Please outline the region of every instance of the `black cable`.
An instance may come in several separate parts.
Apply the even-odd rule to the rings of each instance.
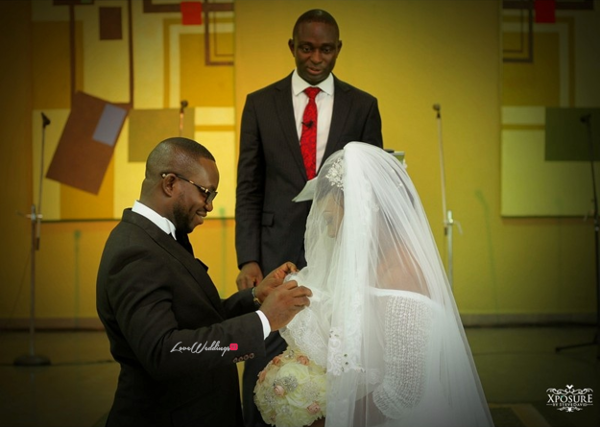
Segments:
[[[28,256],[27,261],[25,264],[20,284],[17,295],[14,302],[12,309],[9,316],[6,320],[4,325],[0,329],[2,331],[7,330],[10,322],[13,318],[16,308],[19,299],[22,291],[25,278],[26,271],[30,261],[31,256],[31,252],[28,250]]]

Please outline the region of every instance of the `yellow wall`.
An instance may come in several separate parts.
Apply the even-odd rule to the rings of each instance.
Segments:
[[[55,6],[51,0],[0,2],[3,28],[0,50],[2,57],[2,121],[0,154],[3,170],[12,177],[3,190],[3,207],[0,217],[6,240],[0,252],[0,328],[6,325],[21,325],[29,314],[30,278],[30,220],[15,215],[15,211],[28,213],[33,202],[38,203],[39,167],[41,156],[41,111],[45,112],[53,121],[46,131],[45,160],[44,165],[47,170],[69,114],[71,96],[69,6]],[[225,218],[209,220],[191,236],[197,254],[209,266],[212,277],[223,296],[234,292],[237,271],[233,241],[234,170],[235,149],[232,66],[207,67],[204,63],[204,26],[182,26],[180,17],[173,13],[144,13],[141,1],[132,1],[133,32],[134,108],[140,110],[178,108],[180,99],[188,99],[187,117],[194,122],[193,133],[217,156],[221,174],[220,196],[215,205],[215,215]],[[56,218],[119,218],[123,208],[131,205],[138,195],[145,165],[129,158],[130,122],[126,121],[98,197],[47,179],[43,180],[43,212],[46,219],[41,228],[41,248],[36,254],[36,314],[42,326],[97,326],[95,304],[95,278],[104,243],[117,221],[55,221]],[[128,30],[128,0],[112,0],[75,7],[75,88],[113,102],[128,102],[129,95],[127,54]],[[121,7],[123,40],[99,41],[98,8],[104,6]],[[232,14],[222,13],[218,21],[219,54],[232,53]],[[178,130],[175,120],[172,134]]]
[[[502,219],[500,215],[500,116],[502,73],[501,50],[501,4],[493,1],[376,1],[362,2],[330,1],[326,3],[313,1],[294,2],[241,0],[236,3],[236,92],[239,117],[245,94],[284,76],[293,69],[294,63],[286,44],[297,16],[309,8],[324,7],[336,17],[344,44],[334,72],[338,77],[372,93],[380,100],[385,147],[406,151],[408,169],[420,192],[443,258],[447,251],[444,238],[437,124],[432,105],[441,103],[448,207],[462,227],[462,236],[454,227],[454,291],[460,311],[465,314],[538,314],[594,312],[593,231],[591,224],[580,220],[554,219],[534,220]]]
[[[31,128],[32,91],[31,74],[32,61],[31,50],[32,35],[30,19],[30,5],[26,2],[12,2],[9,13],[5,13],[5,5],[0,3],[0,49],[2,60],[0,68],[0,93],[2,93],[2,107],[0,111],[0,165],[6,178],[1,190],[0,233],[3,237],[0,247],[0,317],[6,318],[10,315],[21,284],[28,276],[29,236],[30,225],[27,219],[17,214],[17,212],[27,214],[31,209],[33,190],[31,167]],[[19,303],[15,310],[15,317],[27,317],[27,305]],[[21,293],[25,295],[22,300],[28,295],[28,286]]]
[[[328,1],[238,0],[235,4],[235,65],[233,77],[237,129],[245,95],[289,74],[295,65],[286,44],[296,17],[312,7],[324,7],[338,19],[344,44],[335,71],[336,76],[373,94],[379,99],[386,147],[406,151],[408,169],[418,187],[443,258],[447,257],[443,233],[437,125],[432,105],[440,102],[442,109],[448,207],[462,226],[463,235],[454,227],[454,292],[462,314],[527,315],[594,313],[595,308],[593,236],[592,225],[579,219],[503,219],[500,214],[501,118],[502,65],[501,58],[501,3],[496,1],[453,1],[445,0],[401,1],[387,0],[354,1],[332,0]],[[6,318],[20,319],[28,317],[29,297],[29,221],[13,213],[29,211],[33,195],[32,128],[32,111],[47,106],[36,106],[32,76],[44,71],[33,67],[31,40],[33,36],[30,2],[0,2],[0,46],[3,63],[0,78],[3,107],[0,116],[0,163],[5,176],[0,214],[4,240],[0,250],[0,328]],[[38,317],[42,320],[95,318],[95,276],[104,241],[116,222],[110,221],[43,223],[41,249],[37,254]],[[165,85],[164,49],[154,47],[166,25],[155,17],[146,16],[147,23],[153,22],[153,33],[134,22],[134,46],[138,63],[135,74],[134,108],[168,108],[172,90],[186,90],[174,80]],[[191,238],[197,253],[210,267],[209,273],[224,296],[235,289],[234,221],[213,219],[194,232]],[[114,183],[131,187],[137,195],[140,180]],[[235,161],[233,151],[230,158],[218,160],[231,166]],[[195,43],[194,36],[185,36],[184,43]],[[101,87],[83,77],[89,87]],[[57,102],[52,108],[69,108]],[[142,170],[135,164],[136,175]]]
[[[591,196],[593,192],[589,161],[589,133],[580,119],[584,114],[591,114],[590,127],[596,130],[600,124],[600,56],[596,52],[600,52],[600,2],[596,2],[594,10],[568,10],[559,12],[554,23],[533,23],[533,39],[523,37],[523,18],[527,17],[516,11],[503,13],[502,31],[506,56],[520,58],[519,51],[533,52],[533,61],[521,62],[505,62],[503,67],[502,126],[501,213],[505,216],[583,217],[592,210]],[[593,131],[597,148],[600,141],[598,133]],[[596,187],[600,187],[600,178],[596,173]],[[596,149],[596,171],[600,167]]]

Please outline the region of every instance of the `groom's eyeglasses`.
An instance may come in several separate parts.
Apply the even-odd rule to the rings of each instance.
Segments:
[[[218,193],[217,191],[212,191],[202,186],[197,184],[193,181],[186,178],[179,174],[171,172],[166,173],[162,173],[160,177],[165,178],[168,174],[172,174],[178,178],[187,182],[195,186],[200,192],[202,194],[206,197],[206,203],[210,203],[214,200]]]

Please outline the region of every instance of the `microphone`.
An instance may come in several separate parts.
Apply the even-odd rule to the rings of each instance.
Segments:
[[[434,105],[433,103],[433,108],[437,113],[437,117],[440,118],[441,108],[440,104],[436,103]]]
[[[41,114],[43,122],[43,128],[44,128],[51,123],[50,119],[42,112]]]
[[[186,100],[181,100],[180,103],[179,123],[179,137],[183,136],[184,118],[184,110],[188,105],[188,101]]]
[[[581,115],[580,120],[581,122],[586,124],[589,123],[589,122],[591,118],[591,114],[587,114],[582,116]]]
[[[302,124],[308,128],[309,130],[312,127],[313,123],[312,119],[311,121],[310,121],[307,123],[302,122]]]

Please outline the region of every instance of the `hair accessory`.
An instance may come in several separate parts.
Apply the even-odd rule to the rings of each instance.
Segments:
[[[342,156],[340,158],[333,162],[332,166],[330,167],[325,176],[328,179],[332,186],[335,186],[343,190],[343,169]]]

